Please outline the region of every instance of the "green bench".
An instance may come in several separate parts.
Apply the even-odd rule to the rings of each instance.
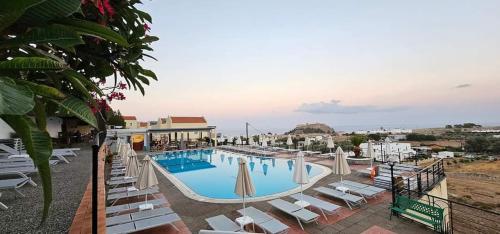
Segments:
[[[396,196],[396,200],[390,208],[392,210],[390,220],[392,217],[393,212],[405,215],[411,217],[427,224],[433,227],[436,232],[441,232],[443,229],[442,225],[443,221],[444,209],[442,208],[431,206],[409,198],[405,196]]]

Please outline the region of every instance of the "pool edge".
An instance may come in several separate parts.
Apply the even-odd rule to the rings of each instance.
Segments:
[[[210,203],[227,204],[232,204],[241,203],[243,199],[218,199],[202,196],[198,194],[193,191],[181,181],[174,176],[170,173],[166,171],[166,169],[160,166],[155,160],[151,160],[155,168],[172,183],[174,184],[177,189],[187,197],[193,200]],[[257,202],[269,200],[278,198],[301,192],[300,191],[300,186],[296,188],[279,193],[264,196],[256,198],[252,198],[246,197],[245,200],[247,202]],[[325,166],[314,163],[308,162],[322,169],[322,171],[320,174],[310,178],[310,182],[307,184],[302,186],[303,190],[305,190],[313,186],[318,181],[332,173],[331,169]]]

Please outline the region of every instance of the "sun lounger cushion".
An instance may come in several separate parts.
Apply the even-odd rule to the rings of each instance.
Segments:
[[[308,195],[294,194],[289,196],[297,200],[303,200],[307,202],[313,206],[323,210],[327,212],[328,213],[333,213],[342,207],[340,206]]]
[[[355,186],[361,188],[366,188],[373,191],[378,192],[385,192],[386,190],[382,188],[377,187],[370,185],[365,184],[351,181],[347,180],[343,180],[342,183],[348,184],[352,186]]]
[[[289,229],[289,227],[273,217],[266,213],[262,211],[250,206],[251,207],[246,207],[245,212],[245,214],[253,219],[255,224],[261,228],[267,232],[265,233],[282,233]],[[239,214],[243,215],[243,209],[238,210]]]
[[[138,202],[120,205],[106,207],[106,214],[111,214],[126,211],[136,209],[138,209],[140,205],[145,204],[144,200],[140,202]],[[147,203],[152,204],[155,206],[161,205],[166,203],[166,199],[162,198],[158,199],[148,200]]]
[[[326,195],[339,199],[340,199],[344,200],[351,208],[351,205],[360,205],[364,200],[363,198],[358,196],[347,193],[343,193],[343,192],[337,190],[324,187],[316,187],[318,188],[314,188],[314,190]]]
[[[241,229],[241,227],[237,224],[225,216],[223,215],[219,215],[217,216],[216,216],[205,219],[211,228],[218,231],[237,231]]]
[[[21,186],[29,181],[29,178],[18,178],[14,179],[8,179],[0,180],[0,189],[9,189],[16,188],[20,186]]]
[[[302,221],[306,222],[310,222],[315,220],[320,216],[317,214],[312,212],[292,203],[285,201],[281,199],[275,199],[267,202],[272,205],[274,207],[286,213],[296,217]]]
[[[168,214],[173,213],[172,209],[168,207],[162,207],[162,208],[140,211],[128,214],[120,215],[106,218],[106,226],[108,226],[135,221],[139,220]]]
[[[361,195],[365,197],[373,197],[379,194],[381,192],[377,192],[367,189],[368,186],[366,186],[362,188],[353,186],[349,184],[347,184],[343,182],[335,182],[328,185],[335,187],[347,187],[351,193],[352,192],[353,192]]]
[[[170,214],[145,219],[108,227],[107,228],[106,233],[110,234],[117,233],[127,233],[150,229],[156,227],[169,224],[172,224],[177,221],[181,220],[179,216],[175,212]]]
[[[156,193],[159,191],[158,188],[149,188],[151,189],[147,189],[138,191],[134,191],[119,193],[112,194],[108,195],[107,201],[108,200],[114,200],[118,199],[131,197],[144,195]]]

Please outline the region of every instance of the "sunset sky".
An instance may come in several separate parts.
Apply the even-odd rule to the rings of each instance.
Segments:
[[[155,120],[160,116],[205,116],[210,123],[222,131],[232,132],[242,130],[246,121],[262,131],[284,131],[304,122],[323,122],[337,129],[349,130],[381,126],[392,127],[416,127],[439,126],[449,123],[475,122],[486,124],[500,124],[500,1],[373,1],[278,1],[154,0],[144,2],[144,8],[153,18],[151,34],[159,37],[160,41],[154,43],[152,53],[159,61],[147,60],[143,65],[155,71],[160,79],[146,88],[146,95],[142,96],[139,92],[127,92],[127,101],[114,101],[111,106],[126,115],[135,115],[140,120]]]

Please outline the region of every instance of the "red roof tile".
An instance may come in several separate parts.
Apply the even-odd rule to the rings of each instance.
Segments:
[[[172,123],[207,123],[204,117],[171,117],[172,121]]]
[[[136,120],[136,116],[122,116],[124,120]]]

